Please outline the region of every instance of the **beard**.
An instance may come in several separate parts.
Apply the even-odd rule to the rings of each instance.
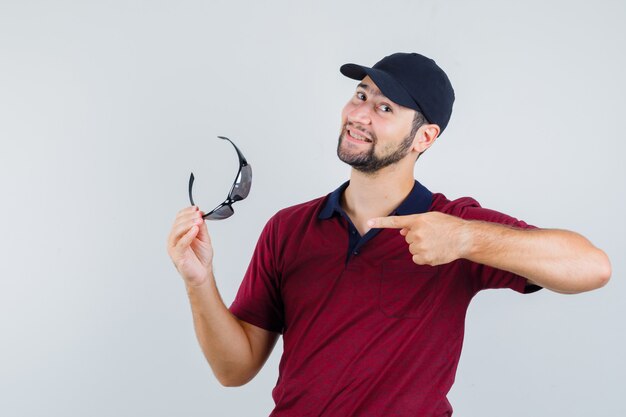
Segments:
[[[376,137],[372,132],[372,143],[368,150],[359,152],[343,149],[342,145],[344,137],[347,132],[347,125],[344,125],[338,140],[337,153],[340,160],[351,166],[355,169],[363,173],[372,174],[382,169],[399,161],[409,153],[413,142],[413,138],[414,134],[410,134],[403,138],[399,145],[393,149],[391,145],[382,149],[388,152],[382,156],[376,156],[375,152],[378,142]]]

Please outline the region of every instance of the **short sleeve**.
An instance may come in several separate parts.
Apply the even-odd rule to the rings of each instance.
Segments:
[[[540,286],[529,284],[527,279],[514,273],[478,263],[467,261],[474,288],[476,292],[486,289],[509,288],[521,293],[526,294],[533,293],[543,288]],[[536,226],[530,225],[523,221],[497,211],[481,207],[477,201],[469,197],[465,197],[452,202],[456,203],[454,209],[449,212],[467,220],[476,220],[496,223],[520,229],[537,229]]]
[[[266,225],[261,233],[248,268],[234,300],[229,308],[230,312],[240,319],[261,328],[282,334],[284,325],[284,311],[280,288],[280,275],[277,269],[276,255],[277,241],[276,237],[277,231],[276,217],[273,217]]]

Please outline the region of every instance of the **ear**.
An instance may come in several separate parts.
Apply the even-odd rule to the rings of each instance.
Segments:
[[[420,153],[424,151],[433,145],[440,132],[440,127],[436,124],[423,124],[418,130],[415,137],[414,142],[414,149]]]

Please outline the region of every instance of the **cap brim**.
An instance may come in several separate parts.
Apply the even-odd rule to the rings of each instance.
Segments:
[[[407,92],[401,84],[396,81],[393,77],[384,71],[351,63],[340,66],[340,72],[347,77],[356,80],[362,80],[368,75],[385,96],[395,103],[421,112],[420,108],[415,101]]]

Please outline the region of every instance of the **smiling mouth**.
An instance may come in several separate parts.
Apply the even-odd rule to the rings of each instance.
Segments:
[[[350,138],[356,141],[358,141],[366,143],[372,143],[372,140],[365,136],[359,134],[350,130],[351,129],[347,129],[346,132]]]

